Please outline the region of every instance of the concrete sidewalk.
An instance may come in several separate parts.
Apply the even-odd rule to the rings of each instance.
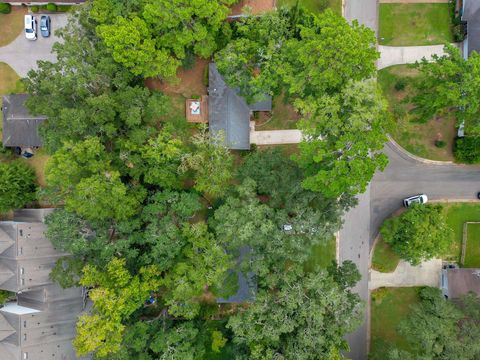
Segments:
[[[393,273],[383,273],[373,270],[371,270],[370,276],[369,289],[372,290],[382,287],[402,287],[425,286],[438,287],[440,283],[440,272],[442,268],[442,259],[432,259],[417,266],[413,266],[404,261],[401,261]]]
[[[384,68],[394,65],[405,64],[411,64],[420,61],[424,58],[431,61],[433,54],[444,55],[444,50],[443,52],[444,45],[418,46],[407,46],[401,47],[383,46],[379,45],[378,49],[380,53],[380,58],[377,63],[378,70]],[[452,45],[459,46],[457,43]]]

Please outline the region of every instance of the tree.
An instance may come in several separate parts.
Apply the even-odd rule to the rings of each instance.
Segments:
[[[97,33],[111,52],[114,60],[131,70],[133,74],[148,77],[159,76],[170,81],[175,78],[176,71],[188,54],[192,53],[207,59],[217,48],[218,39],[224,32],[228,32],[228,26],[224,22],[229,12],[228,6],[234,3],[234,0],[199,1],[171,0],[155,0],[124,2],[120,3],[110,0],[103,0],[94,2],[89,15],[97,24]]]
[[[425,122],[436,116],[441,116],[454,111],[459,123],[465,122],[465,131],[467,135],[478,135],[480,131],[480,123],[477,115],[480,109],[480,103],[479,99],[480,93],[480,55],[474,51],[466,60],[459,49],[451,45],[446,45],[444,49],[445,55],[439,56],[434,54],[433,61],[423,60],[415,66],[421,73],[415,84],[415,94],[411,99],[415,105],[414,111],[420,121]]]
[[[390,126],[386,103],[377,86],[375,80],[371,79],[359,82],[349,82],[341,92],[332,96],[326,95],[297,100],[295,104],[298,110],[302,113],[303,117],[298,126],[304,134],[304,138],[300,144],[300,152],[294,159],[304,171],[306,176],[303,185],[306,189],[319,192],[328,197],[337,198],[347,194],[355,195],[364,192],[375,171],[384,169],[388,161],[386,155],[379,153],[387,139],[386,134]]]
[[[14,161],[12,162],[0,162],[0,213],[8,211],[17,208],[21,208],[36,199],[36,176],[34,170],[26,164],[19,161]]]
[[[197,298],[204,293],[205,289],[210,286],[220,287],[226,276],[227,271],[231,266],[230,256],[226,254],[224,250],[207,229],[206,225],[202,223],[184,227],[183,233],[187,241],[186,245],[182,250],[182,255],[178,260],[175,265],[166,275],[162,283],[168,291],[165,295],[165,303],[170,306],[169,311],[172,315],[183,317],[187,319],[191,319],[198,315],[200,304]]]
[[[362,304],[358,296],[345,289],[334,281],[326,272],[321,271],[305,274],[301,271],[299,266],[293,266],[285,270],[279,269],[283,274],[279,283],[275,289],[259,289],[256,300],[245,309],[230,317],[227,327],[233,331],[234,335],[233,342],[249,347],[251,359],[264,359],[278,357],[289,359],[321,359],[339,358],[341,351],[348,347],[343,337],[358,326],[362,320]]]
[[[197,191],[205,193],[215,197],[223,194],[226,190],[233,175],[233,158],[228,149],[222,142],[220,138],[213,138],[208,131],[204,127],[200,132],[194,135],[191,140],[193,147],[193,151],[182,156],[182,162],[180,166],[180,171],[184,173],[188,171],[194,171],[194,176],[195,182],[194,187]]]
[[[77,335],[73,342],[78,356],[82,356],[95,351],[99,356],[105,356],[119,351],[122,340],[122,335],[125,328],[123,321],[129,317],[134,311],[141,307],[151,292],[158,289],[160,285],[160,270],[156,266],[142,267],[137,275],[132,276],[125,267],[125,260],[114,258],[104,270],[88,265],[83,269],[83,276],[80,282],[82,286],[97,286],[90,291],[90,298],[94,303],[92,313],[81,315],[77,324]]]
[[[400,216],[388,219],[381,227],[380,232],[385,242],[391,245],[393,250],[403,259],[409,262],[413,265],[417,265],[424,261],[434,257],[444,255],[448,250],[453,240],[452,230],[448,226],[446,222],[446,215],[444,209],[441,205],[425,205],[413,204],[407,211]]]

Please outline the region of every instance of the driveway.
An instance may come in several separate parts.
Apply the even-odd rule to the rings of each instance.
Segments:
[[[350,22],[356,19],[359,23],[371,28],[377,35],[378,31],[378,11],[377,0],[345,0],[344,9],[344,15],[346,19]]]
[[[48,38],[43,38],[38,31],[38,37],[36,41],[27,40],[22,32],[14,41],[6,46],[0,48],[0,62],[5,62],[15,70],[20,77],[25,77],[30,69],[36,69],[38,60],[56,61],[56,56],[51,53],[52,47],[55,42],[59,41],[59,38],[53,34]],[[57,29],[64,27],[67,23],[68,14],[50,14],[53,33]],[[41,14],[35,14],[38,24],[40,20]]]

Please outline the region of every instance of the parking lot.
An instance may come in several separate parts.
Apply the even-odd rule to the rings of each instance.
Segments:
[[[5,62],[15,70],[20,77],[25,77],[30,69],[36,68],[37,60],[47,60],[54,61],[56,60],[55,55],[51,53],[52,47],[55,42],[60,40],[54,34],[55,30],[65,26],[67,22],[68,14],[61,13],[63,14],[48,14],[51,18],[51,29],[52,33],[49,38],[43,38],[38,30],[37,33],[37,40],[33,41],[26,39],[23,32],[11,43],[6,46],[0,48],[0,62]],[[41,13],[34,14],[37,20],[37,26],[39,31]]]

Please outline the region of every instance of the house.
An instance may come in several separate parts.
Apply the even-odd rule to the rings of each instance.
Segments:
[[[0,289],[16,292],[16,300],[6,303],[0,310],[0,359],[5,360],[43,360],[52,359],[73,360],[77,359],[72,343],[74,337],[77,318],[86,306],[86,291],[82,288],[63,289],[49,279],[49,274],[58,258],[67,255],[55,249],[45,235],[46,226],[43,221],[45,216],[54,209],[28,209],[15,212],[13,221],[0,221]]]
[[[480,269],[462,268],[448,268],[442,269],[441,276],[441,282],[440,287],[444,296],[449,299],[456,299],[470,292],[472,292],[480,296]]]
[[[12,95],[3,96],[2,114],[3,112],[3,146],[8,147],[15,147],[30,148],[42,146],[42,141],[39,135],[39,126],[46,120],[46,116],[34,116],[29,113],[25,106],[25,102],[28,97],[28,94],[16,94]]]
[[[221,136],[225,144],[229,149],[242,150],[250,150],[250,117],[254,111],[272,111],[272,100],[270,96],[265,95],[265,100],[253,104],[249,104],[238,94],[238,90],[230,88],[225,82],[214,63],[209,63],[209,84],[208,91],[209,97],[208,112],[209,130],[215,136]]]
[[[476,51],[480,53],[480,1],[476,0],[463,0],[461,12],[461,17],[462,21],[466,22],[467,35],[464,40],[463,47],[463,52],[465,59],[470,55],[472,51]]]

